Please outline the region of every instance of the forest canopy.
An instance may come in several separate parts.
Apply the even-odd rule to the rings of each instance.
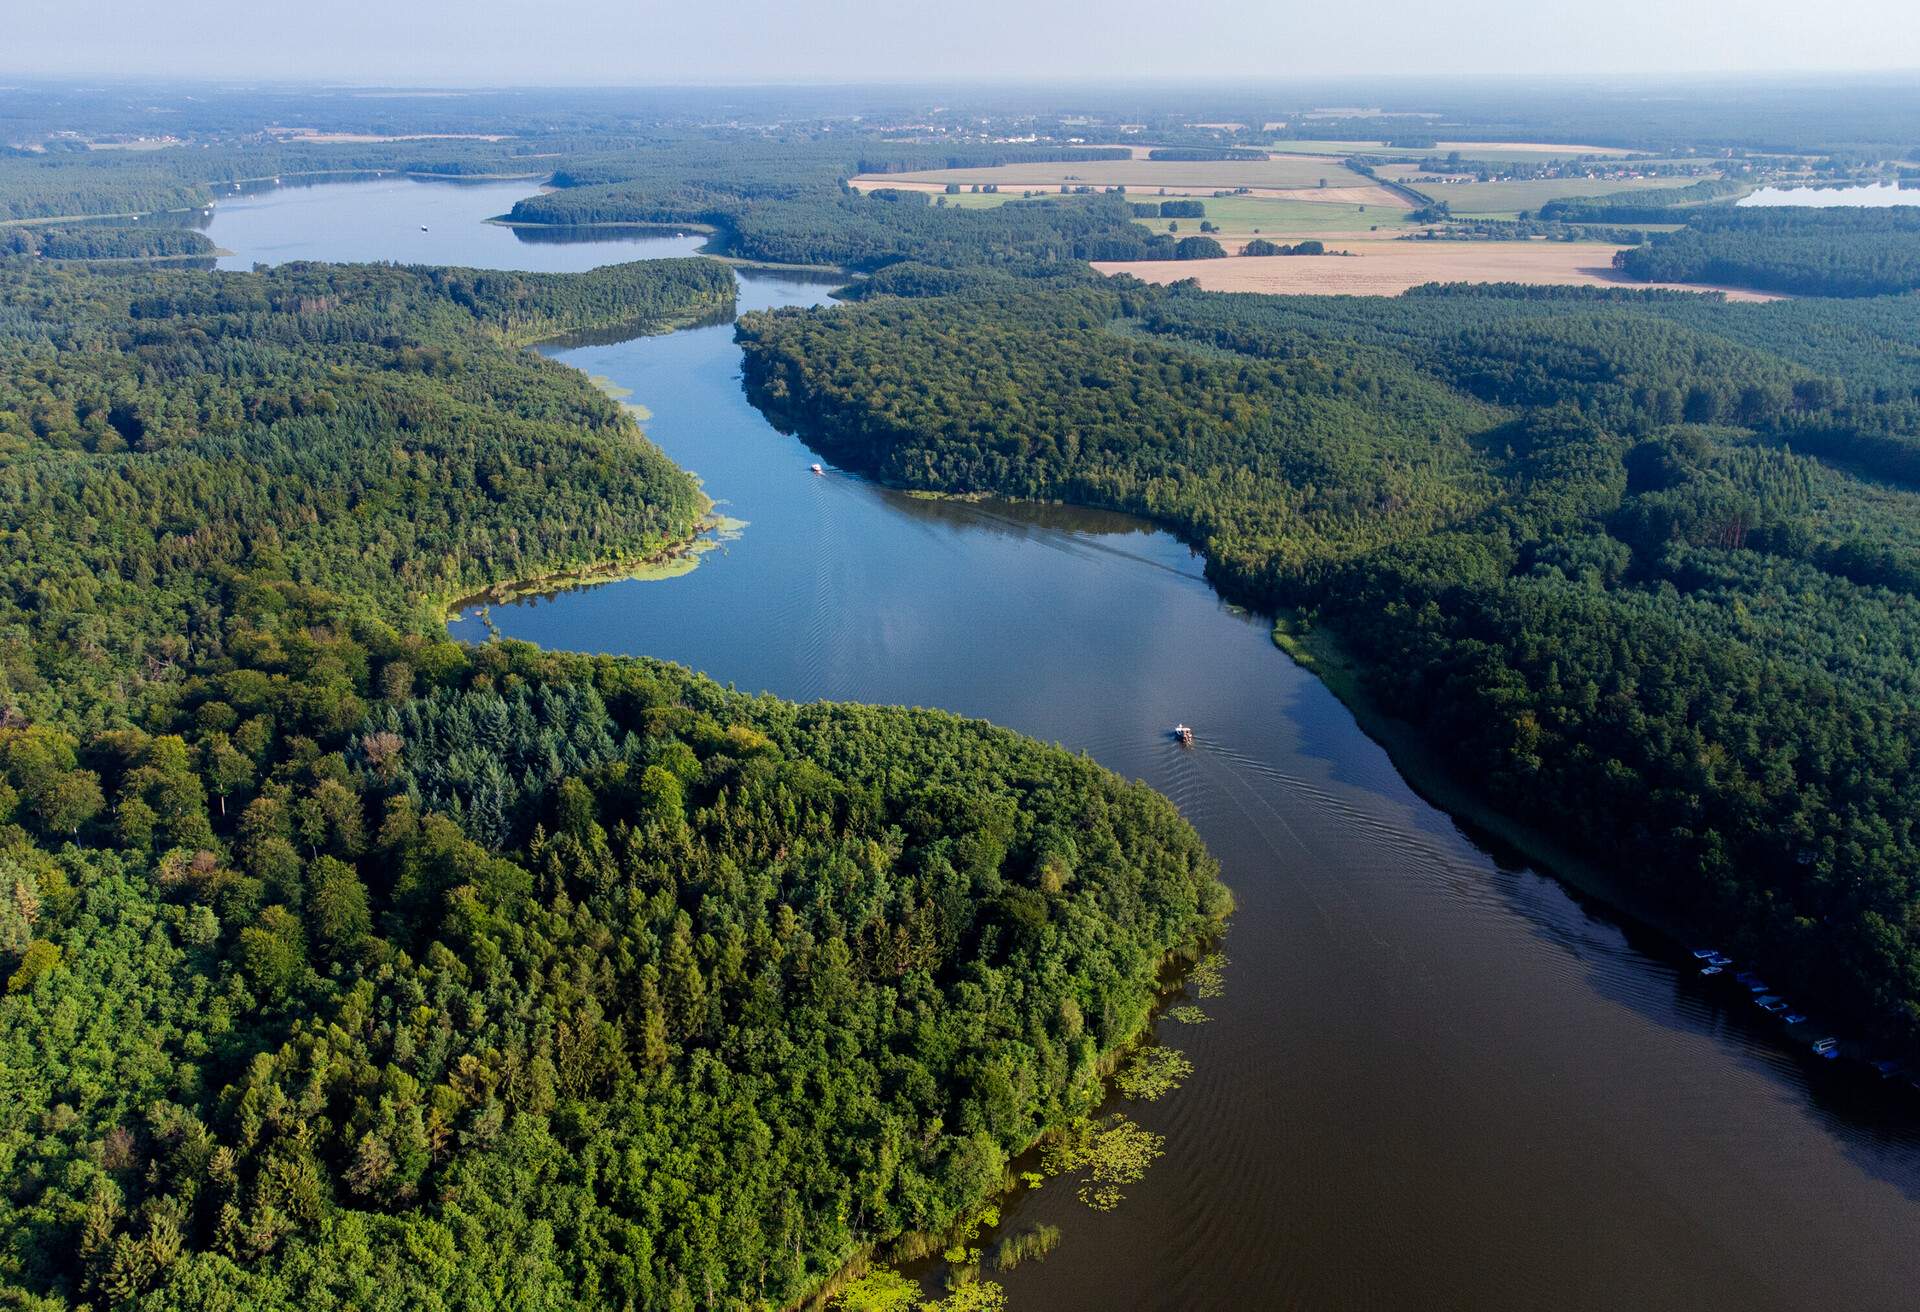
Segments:
[[[1079,757],[939,712],[796,705],[738,694],[661,663],[454,644],[441,627],[448,600],[483,584],[658,551],[693,532],[708,503],[611,399],[523,344],[558,331],[615,324],[656,330],[732,308],[733,274],[694,258],[562,275],[302,263],[254,273],[62,271],[37,265],[0,272],[0,525],[13,551],[0,594],[0,1168],[0,1283],[31,1307],[405,1308],[493,1304],[530,1308],[786,1306],[876,1244],[953,1224],[999,1186],[1010,1158],[1099,1102],[1107,1059],[1146,1023],[1167,959],[1199,951],[1231,909],[1213,862],[1168,801]]]
[[[1802,295],[1852,297],[1897,294],[1920,289],[1920,206],[1854,207],[1757,206],[1746,208],[1717,207],[1688,213],[1686,226],[1674,232],[1656,234],[1648,244],[1620,253],[1615,262],[1624,272],[1643,281],[1716,283]]]

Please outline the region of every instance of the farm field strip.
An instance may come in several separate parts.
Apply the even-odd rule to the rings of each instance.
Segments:
[[[1648,288],[1668,285],[1631,282],[1611,268],[1612,255],[1621,247],[1598,243],[1530,242],[1430,242],[1375,240],[1342,243],[1350,255],[1298,256],[1172,261],[1099,262],[1092,266],[1106,274],[1124,273],[1157,284],[1193,278],[1205,290],[1307,295],[1336,294],[1391,296],[1430,282],[1514,282],[1545,285]],[[1730,299],[1756,301],[1781,299],[1777,296],[1737,289],[1684,286],[1683,291],[1725,291]]]
[[[1408,183],[1417,190],[1446,202],[1456,216],[1509,216],[1524,210],[1535,210],[1553,200],[1609,195],[1621,192],[1660,190],[1689,185],[1698,179],[1676,177],[1632,179],[1549,179],[1503,182]]]
[[[1028,162],[981,168],[941,169],[863,176],[855,181],[876,185],[906,182],[980,184],[992,183],[1005,187],[1056,187],[1060,185],[1125,186],[1130,188],[1183,187],[1222,190],[1244,186],[1287,190],[1317,187],[1323,177],[1329,186],[1356,178],[1334,158],[1294,154],[1261,160],[1163,161],[1143,159]]]

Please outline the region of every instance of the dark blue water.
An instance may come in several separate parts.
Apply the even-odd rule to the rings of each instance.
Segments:
[[[816,454],[770,428],[744,399],[730,329],[711,327],[556,354],[625,387],[652,412],[647,432],[746,528],[681,578],[595,587],[491,609],[500,631],[551,646],[665,656],[752,691],[947,707],[1062,743],[1168,792],[1209,842],[1239,898],[1225,997],[1205,1003],[1209,1024],[1160,1028],[1197,1066],[1181,1092],[1133,1112],[1167,1137],[1167,1155],[1114,1213],[1087,1212],[1064,1185],[1048,1185],[1010,1208],[1007,1224],[1058,1223],[1067,1236],[1053,1256],[1003,1277],[1015,1308],[1894,1308],[1914,1306],[1920,1264],[1920,1144],[1904,1106],[1806,1060],[1745,1000],[1704,986],[1673,946],[1583,902],[1550,877],[1492,854],[1414,794],[1339,703],[1270,644],[1265,623],[1221,604],[1182,545],[1127,518],[1047,508],[912,500],[837,470],[810,474]],[[357,234],[309,232],[289,209],[285,241],[364,251],[415,211],[414,192],[368,192]],[[742,282],[742,307],[821,303],[822,285],[753,276]],[[1190,751],[1166,735],[1176,718],[1199,730]],[[454,231],[443,258],[475,261]]]

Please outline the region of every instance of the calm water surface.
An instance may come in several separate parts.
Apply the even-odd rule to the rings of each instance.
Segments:
[[[579,271],[614,262],[692,254],[706,240],[703,234],[642,233],[600,228],[588,242],[581,231],[542,232],[483,222],[504,213],[534,189],[527,181],[454,183],[387,177],[371,181],[325,182],[242,192],[217,203],[204,231],[217,246],[234,253],[218,260],[218,267],[244,270],[256,262],[276,264],[295,260],[386,261],[562,272]]]
[[[1761,206],[1837,207],[1848,206],[1883,207],[1902,205],[1920,205],[1920,190],[1908,189],[1889,183],[1838,187],[1763,187],[1739,199],[1735,204],[1744,207]]]
[[[1170,794],[1207,840],[1239,897],[1225,997],[1206,1003],[1210,1024],[1159,1027],[1197,1066],[1179,1094],[1133,1111],[1167,1138],[1167,1154],[1115,1213],[1090,1214],[1057,1184],[1018,1200],[1007,1224],[1059,1223],[1067,1237],[1054,1256],[1003,1276],[1014,1308],[1896,1308],[1916,1306],[1920,1261],[1920,1144],[1905,1107],[1802,1060],[1747,1002],[1703,986],[1676,952],[1523,865],[1495,857],[1414,794],[1333,697],[1271,646],[1264,623],[1221,604],[1186,548],[1124,516],[910,499],[834,469],[814,477],[807,447],[772,430],[745,401],[730,328],[710,327],[555,354],[629,388],[653,413],[647,431],[747,528],[680,579],[601,586],[491,610],[500,631],[551,646],[665,656],[752,691],[947,707],[1068,745]],[[551,248],[501,244],[460,228],[507,206],[475,189],[378,184],[328,203],[324,230],[313,227],[310,191],[247,200],[244,232],[217,213],[212,233],[244,260],[375,255],[542,268]],[[826,288],[787,278],[743,281],[742,307],[822,303]],[[632,243],[565,247],[570,267],[635,257]],[[1176,718],[1199,729],[1191,751],[1166,737]],[[413,238],[432,195],[431,244]],[[471,615],[453,626],[465,638],[483,632]]]

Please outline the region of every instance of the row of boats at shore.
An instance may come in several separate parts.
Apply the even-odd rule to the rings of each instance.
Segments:
[[[1832,1035],[1808,1036],[1819,1032],[1812,1025],[1808,1016],[1794,1008],[1788,1000],[1772,991],[1769,985],[1754,971],[1742,971],[1732,976],[1733,983],[1747,992],[1759,1009],[1778,1018],[1797,1040],[1806,1042],[1815,1057],[1824,1060],[1838,1060],[1841,1056],[1842,1041]],[[1695,948],[1691,955],[1700,964],[1699,975],[1708,978],[1720,977],[1736,963],[1732,958],[1713,948]],[[1883,1079],[1895,1079],[1905,1074],[1903,1063],[1893,1059],[1877,1060],[1868,1059],[1867,1064]],[[1920,1093],[1920,1074],[1908,1077],[1907,1084]]]

